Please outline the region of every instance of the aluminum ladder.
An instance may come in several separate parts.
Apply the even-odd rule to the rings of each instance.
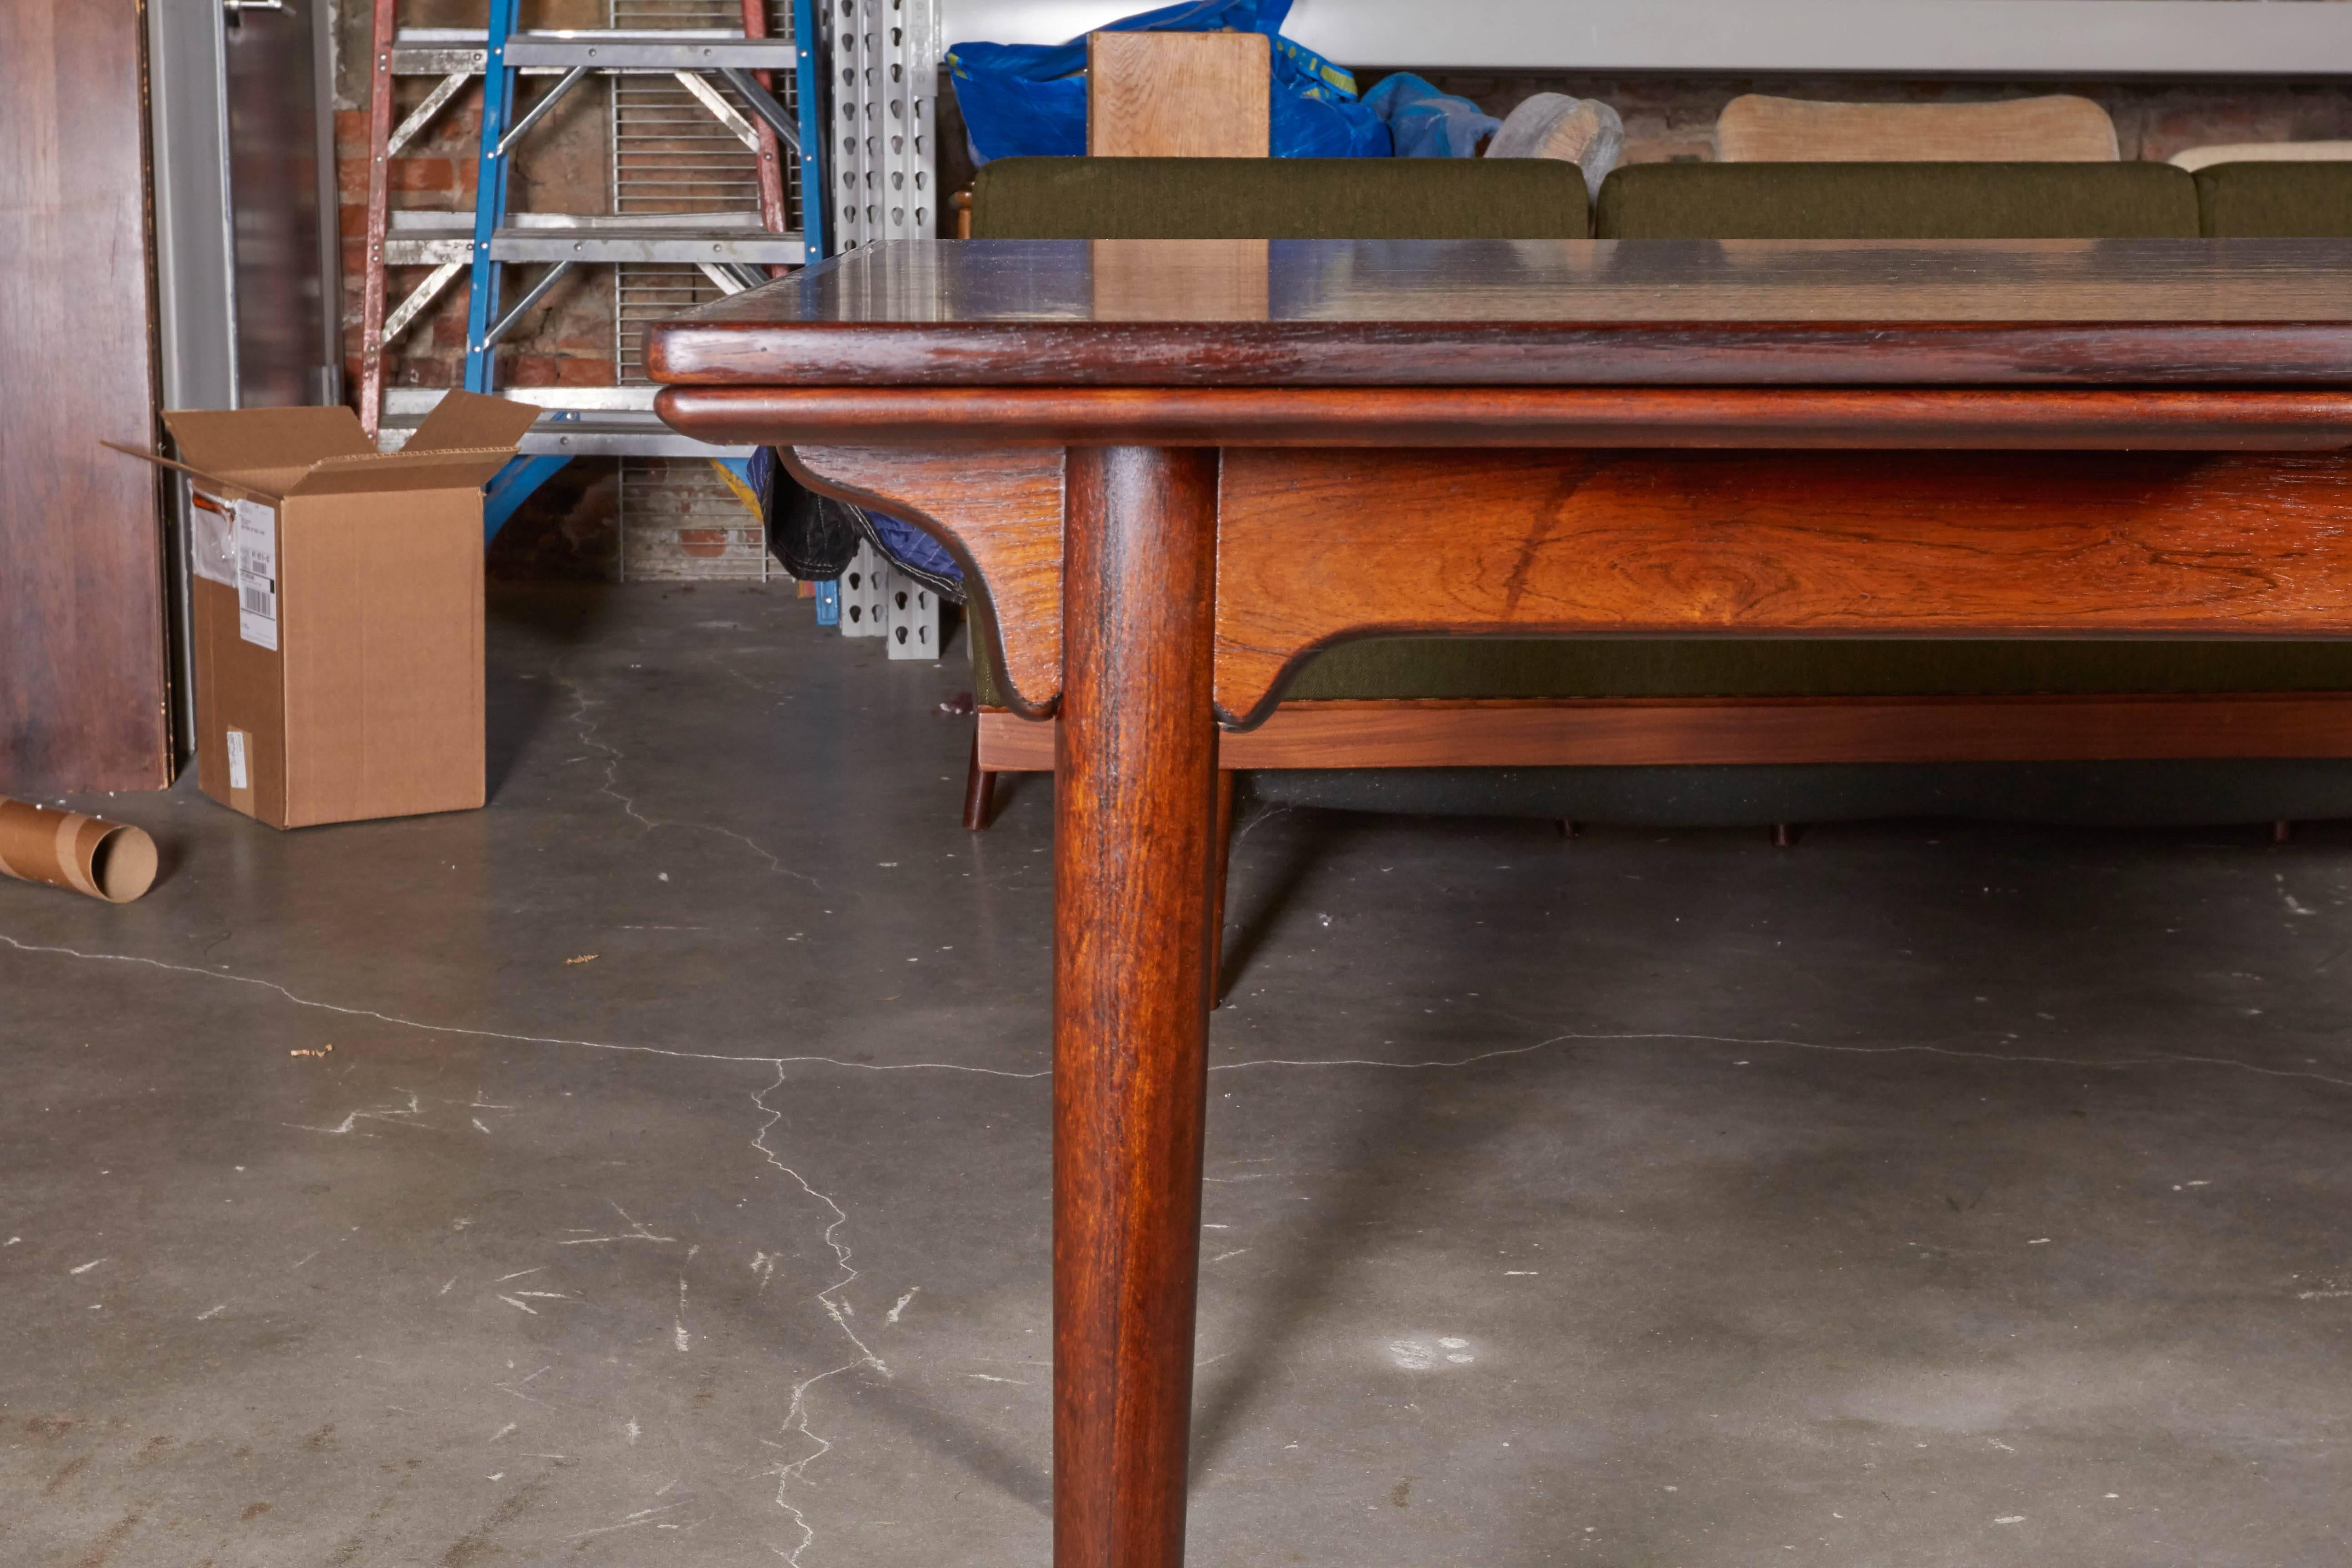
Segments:
[[[762,0],[743,0],[741,31],[593,29],[517,31],[518,0],[490,0],[487,29],[397,29],[394,0],[375,0],[361,407],[362,422],[386,446],[397,445],[437,395],[411,393],[388,410],[383,381],[385,352],[461,274],[469,279],[466,387],[498,391],[498,344],[574,267],[652,261],[693,265],[730,293],[821,256],[824,247],[824,203],[803,201],[814,220],[799,234],[788,229],[780,146],[810,151],[802,172],[803,194],[821,189],[816,0],[793,0],[792,35],[768,38]],[[620,72],[668,74],[758,154],[759,214],[588,216],[509,212],[509,166],[534,125],[588,77]],[[669,432],[651,412],[651,386],[517,388],[509,394],[549,409],[486,493],[485,533],[491,536],[539,484],[573,456],[709,457],[741,479],[750,449],[712,447]],[[389,163],[476,77],[485,87],[474,213],[392,210],[389,200]],[[391,122],[394,76],[436,76],[436,87],[397,126]],[[424,266],[432,270],[396,307],[389,307],[388,268]],[[506,268],[542,268],[512,305],[501,309]],[[518,114],[518,79],[526,74],[555,78],[549,89]],[[800,110],[789,112],[771,91],[775,71],[792,70]],[[733,102],[714,85],[713,78],[734,89]]]

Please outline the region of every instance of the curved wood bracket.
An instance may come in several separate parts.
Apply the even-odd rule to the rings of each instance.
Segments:
[[[864,447],[793,447],[778,448],[788,468],[809,489],[901,518],[937,540],[962,566],[972,636],[984,637],[1005,683],[1007,705],[1026,718],[1052,716],[1062,691],[1063,531],[1065,452],[1059,448],[929,450]]]

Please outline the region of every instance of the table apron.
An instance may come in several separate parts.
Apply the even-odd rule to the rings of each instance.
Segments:
[[[1219,459],[1213,700],[1223,721],[1245,728],[1269,714],[1286,679],[1323,647],[1363,636],[2308,638],[2352,635],[2352,453],[2318,452],[1418,448],[1227,447]],[[787,460],[804,483],[914,521],[947,544],[966,565],[979,633],[994,644],[1015,712],[1046,717],[1061,694],[1063,450],[1055,447],[799,447]]]

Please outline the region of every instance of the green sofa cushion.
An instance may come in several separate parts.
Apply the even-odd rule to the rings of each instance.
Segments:
[[[1572,639],[1377,637],[1341,644],[1315,658],[1284,691],[1287,700],[1635,698],[1916,695],[2073,695],[2141,692],[2352,691],[2352,642],[2141,642]],[[983,706],[1003,707],[1004,699],[984,648],[974,639],[975,695]]]
[[[1381,637],[1341,644],[1318,656],[1285,691],[1289,700],[1460,699],[2089,694],[2144,691],[2352,690],[2352,643],[2280,643],[1826,640],[1689,640],[1657,638],[1562,640]]]
[[[2352,237],[2352,162],[2247,162],[2210,165],[2195,173],[2206,235],[2212,237]]]
[[[1585,238],[1590,233],[1588,202],[1580,171],[1556,160],[1076,158],[1029,157],[995,160],[980,169],[971,196],[974,238],[1197,238],[1298,239]]]
[[[1915,239],[2196,237],[2200,234],[2197,180],[2185,171],[2162,163],[1654,163],[1622,166],[1610,174],[1600,194],[1594,232],[1601,238]]]

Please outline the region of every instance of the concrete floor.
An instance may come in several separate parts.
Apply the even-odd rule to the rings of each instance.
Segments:
[[[1048,1547],[1047,1041],[1050,785],[1021,784],[984,837],[957,826],[967,727],[936,710],[967,679],[814,631],[808,606],[772,590],[710,585],[508,595],[492,615],[493,805],[472,815],[275,834],[181,790],[97,803],[166,842],[165,881],[128,908],[0,882],[0,1563],[85,1568],[569,1564],[1043,1565]],[[2274,847],[2252,831],[2116,835],[1907,825],[1825,829],[1779,853],[1755,834],[1595,832],[1571,845],[1542,823],[1438,823],[1288,811],[1253,816],[1234,858],[1234,1001],[1215,1017],[1192,1561],[1202,1564],[2342,1565],[2352,1388],[2351,828]]]

